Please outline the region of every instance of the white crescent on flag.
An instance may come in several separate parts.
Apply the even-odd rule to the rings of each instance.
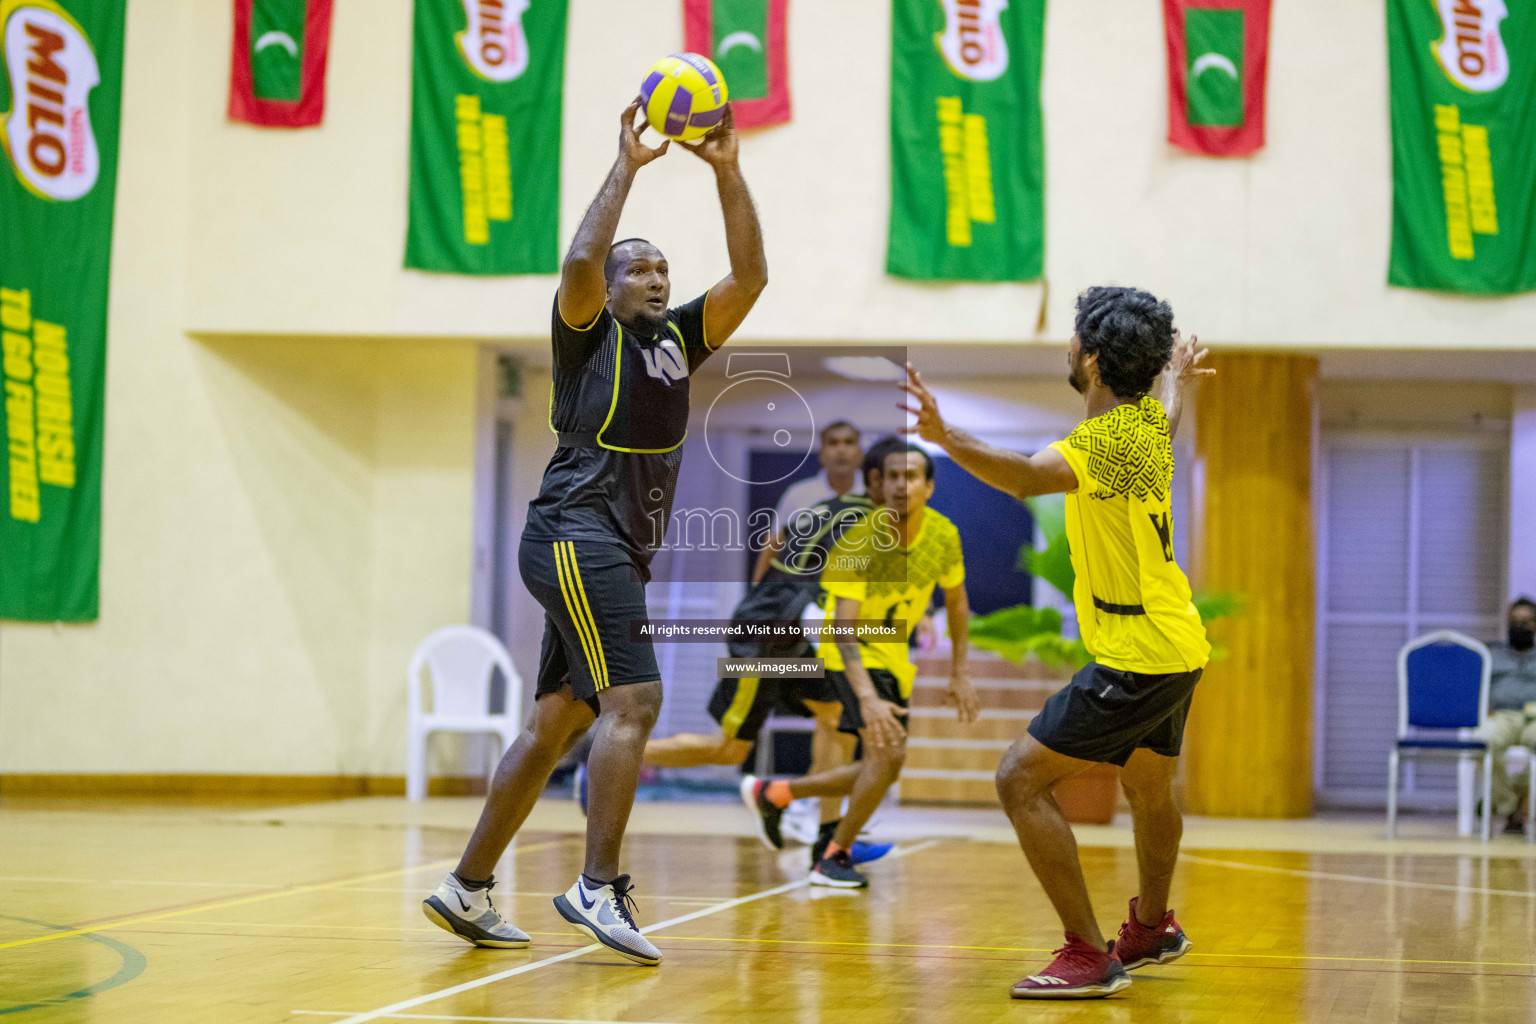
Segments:
[[[1236,66],[1230,58],[1222,54],[1211,52],[1207,52],[1197,57],[1191,65],[1191,78],[1198,78],[1200,74],[1207,70],[1214,68],[1226,72],[1235,82],[1239,77]]]
[[[257,54],[269,46],[278,45],[287,50],[292,56],[297,57],[298,48],[294,39],[287,33],[279,31],[270,31],[257,38],[253,49]]]
[[[761,42],[755,34],[745,31],[738,31],[727,35],[721,41],[716,50],[716,57],[724,57],[729,51],[737,46],[745,45],[755,52],[761,53],[763,48]]]

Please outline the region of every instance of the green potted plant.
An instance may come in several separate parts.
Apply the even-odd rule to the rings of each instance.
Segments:
[[[1056,609],[1019,605],[971,618],[970,643],[1022,665],[1032,658],[1063,673],[1063,680],[1092,659],[1082,641],[1062,636],[1063,616]],[[1042,549],[1026,546],[1019,552],[1019,566],[1070,600],[1075,580],[1066,537],[1064,495],[1025,499],[1046,544]],[[1056,787],[1056,798],[1069,822],[1106,824],[1113,820],[1119,771],[1113,765],[1100,765]],[[1204,622],[1239,613],[1241,601],[1239,595],[1224,593],[1195,594],[1193,600]],[[1212,659],[1226,656],[1222,648],[1213,648]]]

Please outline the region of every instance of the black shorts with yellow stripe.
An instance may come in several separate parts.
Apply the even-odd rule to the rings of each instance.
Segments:
[[[551,541],[524,536],[519,547],[519,568],[524,585],[546,612],[536,689],[538,697],[556,692],[568,683],[575,698],[584,700],[598,713],[597,695],[608,687],[660,679],[651,640],[632,640],[631,623],[649,621],[642,575],[625,549],[619,544],[594,541]]]
[[[777,714],[792,717],[811,717],[813,713],[805,701],[836,704],[839,696],[825,678],[796,678],[728,677],[719,679],[708,706],[709,713],[720,725],[724,738],[754,741],[770,715]],[[811,657],[814,653],[808,648],[804,656]]]

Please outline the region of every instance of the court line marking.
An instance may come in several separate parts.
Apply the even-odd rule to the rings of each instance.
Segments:
[[[459,857],[423,863],[412,867],[351,877],[330,882],[291,887],[230,900],[208,903],[96,925],[1,943],[0,950],[84,935],[198,913],[210,910],[222,909],[289,896],[336,889],[349,884],[405,875],[420,871],[440,868],[458,863]],[[516,848],[512,851],[514,855],[560,845],[568,841],[571,837]]]
[[[66,1005],[75,1000],[86,999],[128,983],[139,977],[147,967],[147,959],[141,951],[116,939],[92,935],[90,939],[116,952],[120,958],[120,969],[105,980],[59,996],[41,997],[33,1002],[0,1008],[0,1016],[23,1013],[38,1009]],[[10,917],[8,919],[57,930],[63,930],[69,927],[26,918]]]
[[[608,949],[600,943],[593,943],[554,956],[392,1004],[382,1008],[346,1017],[340,1024],[362,1024],[384,1018],[399,1017],[403,1011],[558,963],[595,951]],[[643,935],[808,886],[808,877],[654,924],[639,930]],[[886,859],[896,859],[916,853],[936,845],[941,840],[930,840],[892,851]],[[567,1021],[554,1024],[574,1024]],[[464,1019],[450,1017],[442,1019]]]
[[[1536,891],[1502,890],[1442,883],[1418,882],[1414,881],[1287,868],[1225,860],[1181,853],[1180,859],[1195,863],[1268,873],[1275,873],[1322,880],[1343,881],[1398,887],[1483,895],[1511,896],[1536,900]]]

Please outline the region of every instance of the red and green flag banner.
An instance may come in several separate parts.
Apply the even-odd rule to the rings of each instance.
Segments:
[[[1394,195],[1389,283],[1406,287],[1488,295],[1536,291],[1536,69],[1536,7],[1497,0],[1387,0]]]
[[[710,57],[720,69],[727,83],[738,130],[762,127],[788,122],[791,118],[787,49],[787,0],[684,0],[685,49]]]
[[[97,617],[101,527],[101,482],[108,291],[121,99],[125,0],[0,0],[0,210],[0,365],[6,457],[0,461],[0,618],[34,621],[91,621]]]
[[[269,127],[301,128],[319,125],[323,117],[325,73],[332,15],[332,0],[234,0],[234,25],[228,117],[233,120]]]
[[[421,270],[480,275],[552,274],[557,271],[563,69],[568,0],[415,0],[409,211],[405,266]]]
[[[1264,145],[1264,115],[1270,0],[1163,0],[1168,58],[1168,142],[1193,153],[1214,156],[1246,156]]]
[[[918,280],[1019,281],[1038,279],[1042,273],[1044,238],[1044,153],[1040,96],[1045,0],[893,0],[891,127],[891,201],[887,261],[888,274]]]

